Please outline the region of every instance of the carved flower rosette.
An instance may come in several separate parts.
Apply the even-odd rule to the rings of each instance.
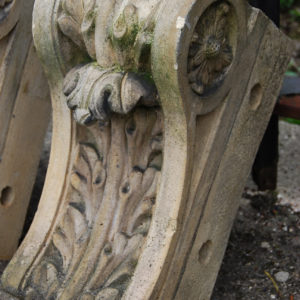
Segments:
[[[233,27],[235,19],[234,10],[229,2],[223,1],[217,1],[217,2],[208,7],[205,12],[200,18],[195,28],[192,39],[189,51],[188,66],[188,79],[193,92],[200,96],[204,96],[216,90],[222,83],[229,69],[232,64],[236,45],[236,34]]]

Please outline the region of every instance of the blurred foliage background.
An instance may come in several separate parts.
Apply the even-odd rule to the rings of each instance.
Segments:
[[[290,76],[300,76],[300,0],[280,0],[281,14],[280,18],[281,28],[288,36],[294,40],[295,48],[295,52],[294,50],[293,56],[289,65],[287,75]]]
[[[281,26],[282,28],[285,32],[287,34],[292,38],[300,40],[300,25],[299,27],[300,19],[300,0],[280,0],[281,12]]]
[[[281,15],[280,18],[281,28],[289,37],[293,39],[295,47],[295,49],[287,70],[286,74],[287,76],[300,77],[300,0],[280,0]],[[285,120],[291,123],[300,124],[300,120],[290,119],[285,118]]]

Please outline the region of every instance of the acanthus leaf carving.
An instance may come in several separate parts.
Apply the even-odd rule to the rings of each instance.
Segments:
[[[81,295],[82,299],[120,299],[129,283],[135,268],[150,226],[156,195],[162,161],[162,120],[161,111],[155,108],[149,111],[141,106],[128,115],[113,115],[110,120],[94,124],[82,130],[88,131],[88,135],[84,134],[78,146],[78,155],[74,163],[67,200],[68,204],[56,228],[49,245],[39,263],[32,273],[25,287],[25,300],[30,299],[31,295],[41,295],[45,299],[53,299],[50,297],[63,297],[67,286],[72,292],[70,297]],[[76,273],[81,284],[73,286],[73,281]],[[112,157],[119,157],[118,162],[114,162]],[[125,139],[121,136],[125,133]],[[85,259],[89,261],[87,266]]]
[[[65,76],[63,90],[68,107],[73,111],[74,119],[78,124],[77,145],[77,157],[73,163],[69,191],[65,200],[67,204],[57,224],[48,246],[36,267],[31,272],[23,286],[25,298],[29,300],[32,294],[39,295],[48,300],[52,297],[71,299],[75,296],[79,299],[120,299],[130,281],[136,266],[151,223],[162,162],[162,113],[158,107],[159,101],[157,90],[149,74],[139,73],[139,68],[133,72],[135,62],[139,66],[141,61],[127,60],[128,64],[120,58],[120,65],[104,68],[96,61],[75,66]],[[89,55],[92,60],[96,59],[94,30],[96,14],[96,1],[78,1],[62,0],[57,22],[62,33]],[[125,48],[135,45],[138,35],[138,9],[133,5],[127,5],[112,24],[113,31],[112,36],[108,34],[117,56],[127,52],[133,57],[132,52]],[[51,264],[52,279],[45,282],[49,263]],[[144,51],[143,45],[151,42],[145,37],[137,52]],[[149,29],[149,24],[144,26]],[[52,292],[55,285],[56,291]],[[40,277],[42,282],[38,283]]]
[[[121,114],[126,114],[132,110],[138,103],[148,106],[156,106],[158,103],[158,98],[155,86],[148,80],[142,76],[131,72],[124,73],[113,70],[108,70],[101,68],[94,63],[76,67],[69,72],[66,77],[64,83],[64,93],[67,98],[67,103],[69,108],[74,111],[74,117],[77,122],[84,125],[88,125],[97,120],[105,121],[113,112]]]
[[[57,21],[60,28],[64,35],[68,37],[81,49],[87,51],[90,57],[94,59],[96,58],[95,43],[94,33],[95,25],[95,12],[96,0],[62,0],[62,11],[59,16]]]
[[[113,20],[108,31],[107,38],[110,42],[115,62],[125,69],[133,69],[146,72],[151,72],[151,45],[153,41],[153,36],[155,24],[155,18],[161,4],[161,1],[153,0],[152,1],[144,2],[133,1],[123,2],[114,14]]]

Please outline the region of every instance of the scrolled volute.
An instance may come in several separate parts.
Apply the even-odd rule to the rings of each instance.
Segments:
[[[159,103],[156,88],[151,77],[149,60],[150,60],[150,49],[153,27],[153,10],[146,10],[133,3],[123,4],[118,10],[113,13],[112,21],[106,25],[107,33],[105,38],[109,43],[111,49],[106,54],[114,57],[111,62],[111,66],[102,66],[99,57],[100,45],[96,46],[95,36],[98,7],[95,0],[83,1],[62,0],[58,14],[57,23],[60,32],[89,56],[92,62],[85,64],[75,65],[66,75],[64,81],[64,92],[68,107],[72,110],[75,121],[83,125],[90,125],[96,120],[107,121],[112,113],[126,114],[132,110],[136,105],[155,106]]]
[[[132,110],[138,103],[147,106],[154,106],[158,104],[158,97],[156,89],[153,83],[140,75],[130,72],[117,72],[113,70],[106,70],[101,68],[93,63],[81,67],[76,67],[69,72],[65,78],[64,83],[64,93],[66,97],[68,106],[73,112],[74,118],[79,124],[86,125],[92,124],[95,120],[106,121],[112,113],[126,114]]]

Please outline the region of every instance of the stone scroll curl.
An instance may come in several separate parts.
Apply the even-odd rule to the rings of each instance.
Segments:
[[[2,277],[2,289],[14,297],[24,299],[108,299],[209,299],[238,205],[238,199],[272,109],[288,59],[289,45],[285,38],[262,13],[240,0],[217,1],[171,0],[157,1],[127,0],[121,1],[101,0],[36,0],[34,16],[34,40],[50,84],[53,104],[54,132],[51,157],[45,186],[40,205],[30,231]],[[253,106],[253,93],[258,85],[260,92]]]

